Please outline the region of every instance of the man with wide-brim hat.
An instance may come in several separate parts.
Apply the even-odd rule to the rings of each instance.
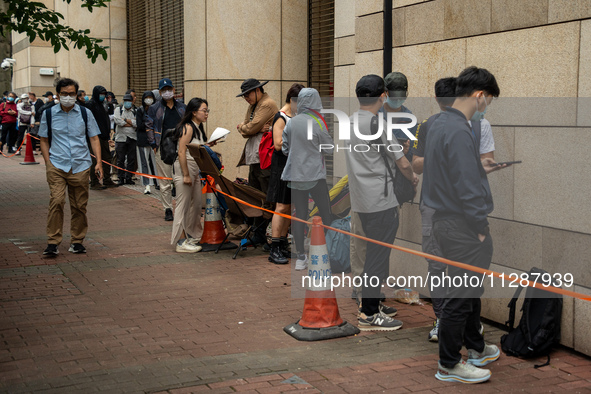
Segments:
[[[261,83],[259,80],[251,78],[244,81],[241,86],[241,93],[236,97],[243,97],[249,105],[244,121],[237,126],[238,132],[247,140],[241,157],[237,166],[249,165],[249,171],[248,180],[250,186],[254,187],[266,194],[268,189],[270,174],[270,169],[260,169],[259,146],[263,133],[269,130],[275,115],[279,110],[277,105],[264,90],[263,86],[269,82],[267,81]],[[264,228],[263,233],[255,235],[256,241],[264,242]]]

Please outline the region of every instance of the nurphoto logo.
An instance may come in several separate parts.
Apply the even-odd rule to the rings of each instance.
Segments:
[[[412,141],[418,140],[409,129],[413,128],[417,123],[417,119],[413,114],[401,112],[397,113],[390,112],[386,113],[386,127],[384,127],[384,119],[381,113],[375,116],[377,117],[375,131],[371,129],[369,134],[360,132],[358,121],[358,112],[354,113],[352,123],[349,117],[345,112],[335,109],[321,109],[320,112],[311,109],[307,109],[313,113],[305,113],[311,118],[308,120],[307,135],[307,140],[313,140],[313,120],[322,128],[328,129],[326,121],[322,114],[331,114],[335,115],[338,122],[338,140],[351,141],[351,128],[358,140],[368,141],[368,143],[339,145],[329,144],[319,144],[320,153],[323,149],[331,151],[335,148],[337,153],[340,150],[351,152],[368,152],[373,148],[379,152],[382,148],[390,152],[402,152],[403,146],[397,143],[383,143],[382,136],[385,128],[387,142],[394,140],[393,130],[399,129]],[[380,143],[369,143],[369,142],[379,140]]]

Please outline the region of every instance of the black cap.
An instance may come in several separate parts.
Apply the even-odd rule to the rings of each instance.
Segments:
[[[264,82],[262,83],[256,79],[251,78],[244,81],[241,85],[241,93],[236,96],[236,97],[240,97],[249,92],[256,89],[261,87],[268,83],[269,81]]]
[[[172,88],[174,87],[171,80],[167,78],[160,79],[158,91],[159,90],[161,90],[166,87],[170,87]]]
[[[390,97],[407,97],[408,83],[406,76],[403,73],[399,72],[390,72],[385,78],[386,87],[389,93]]]
[[[358,82],[356,86],[355,92],[357,97],[378,97],[385,92],[385,83],[383,79],[379,76],[374,74],[370,74],[362,77]]]
[[[133,101],[133,98],[131,94],[125,94],[123,97],[123,101]]]
[[[53,93],[51,91],[47,91],[44,95],[44,97],[51,96],[53,97]]]

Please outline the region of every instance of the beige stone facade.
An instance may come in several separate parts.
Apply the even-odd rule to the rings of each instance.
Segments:
[[[511,272],[523,273],[534,265],[552,272],[574,274],[576,286],[570,290],[591,294],[591,210],[589,197],[591,193],[591,169],[587,153],[591,146],[589,112],[591,105],[591,71],[589,60],[591,53],[591,7],[586,0],[437,0],[431,1],[393,0],[392,69],[406,74],[409,79],[409,97],[433,97],[433,84],[439,78],[458,75],[465,67],[472,65],[487,68],[496,76],[503,97],[526,98],[554,98],[533,100],[528,108],[522,106],[524,99],[499,99],[486,115],[492,124],[496,147],[495,156],[499,161],[522,160],[523,164],[489,175],[496,208],[489,219],[495,247],[492,269],[507,274]],[[362,75],[383,72],[383,1],[344,0],[336,2],[335,27],[335,95],[354,95],[354,85]],[[562,344],[591,355],[591,303],[566,297],[564,301]],[[403,207],[397,244],[420,251],[421,231],[418,204]],[[500,323],[507,319],[507,299],[515,290],[488,287],[483,304],[483,316]],[[422,259],[396,250],[391,256],[391,275],[427,274],[427,263]],[[546,122],[570,127],[540,128]],[[417,114],[420,121],[430,113]]]

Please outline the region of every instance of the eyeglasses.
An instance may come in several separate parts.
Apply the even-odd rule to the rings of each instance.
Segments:
[[[201,109],[196,112],[203,112],[209,114],[211,110],[209,109]]]

